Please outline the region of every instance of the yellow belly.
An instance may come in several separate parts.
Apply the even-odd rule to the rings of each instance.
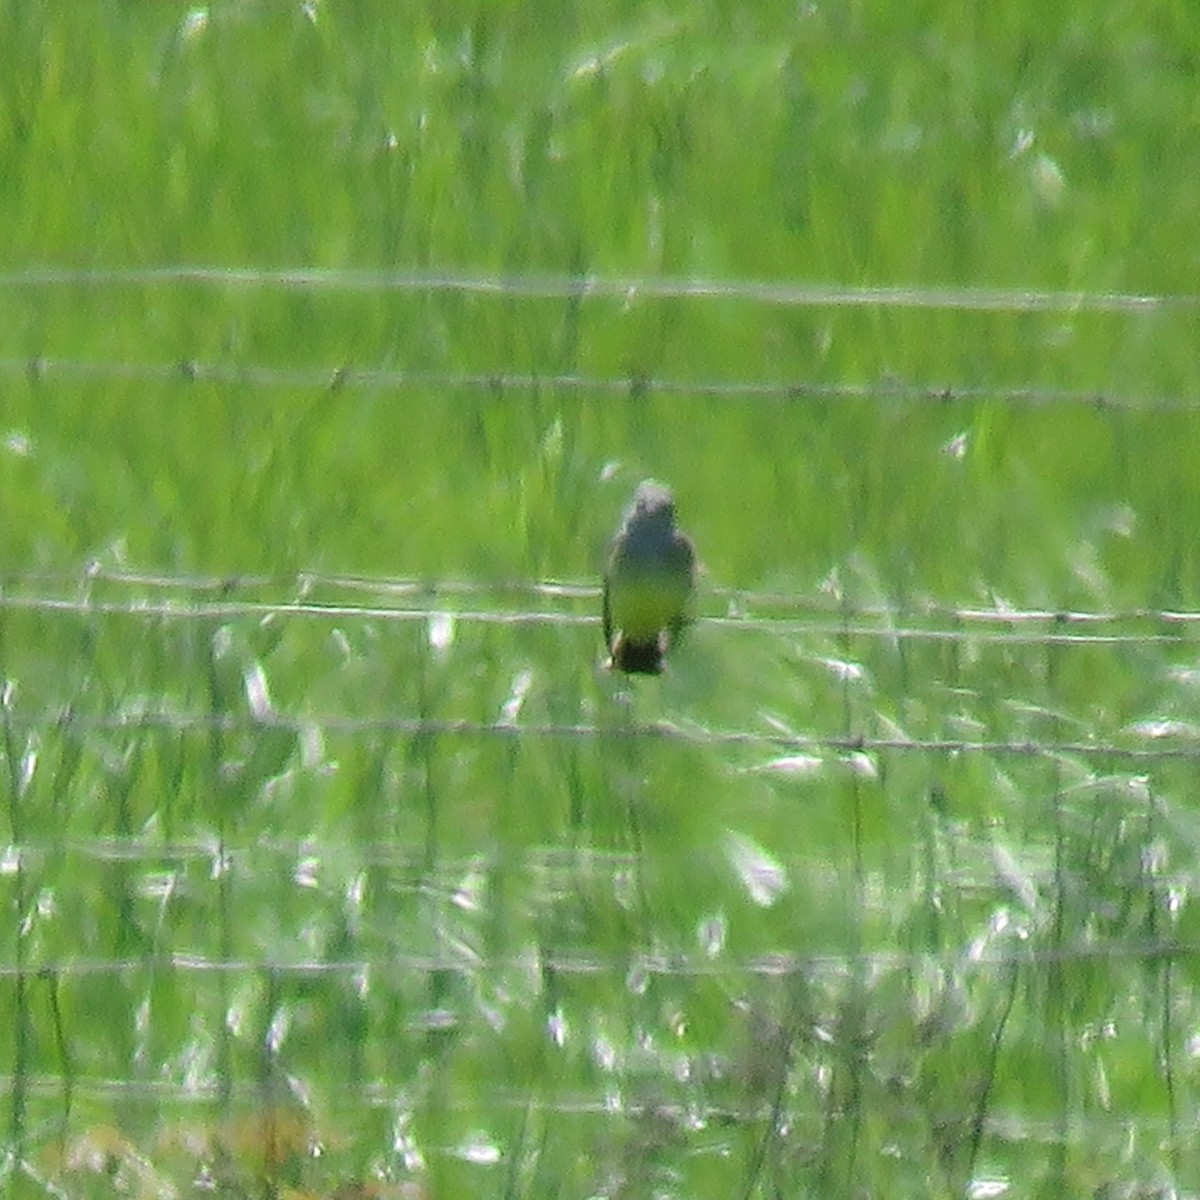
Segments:
[[[626,639],[634,641],[651,640],[670,624],[682,618],[690,590],[689,582],[657,571],[624,578],[609,578],[609,599],[611,622],[615,630],[622,631]]]

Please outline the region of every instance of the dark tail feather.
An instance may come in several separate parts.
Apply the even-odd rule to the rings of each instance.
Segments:
[[[661,674],[664,666],[664,653],[663,640],[660,636],[649,642],[632,642],[619,635],[613,649],[609,666],[629,674],[639,674],[656,675]]]

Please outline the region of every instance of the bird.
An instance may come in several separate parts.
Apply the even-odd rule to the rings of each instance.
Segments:
[[[638,485],[610,550],[605,572],[602,605],[603,633],[610,656],[605,666],[630,674],[658,675],[663,671],[665,654],[675,644],[689,618],[689,609],[695,586],[696,558],[692,541],[676,527],[674,498],[669,488],[650,479]]]

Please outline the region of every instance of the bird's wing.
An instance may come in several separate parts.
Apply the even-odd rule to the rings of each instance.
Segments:
[[[668,630],[672,644],[677,640],[683,629],[693,619],[689,610],[695,583],[695,552],[692,542],[685,534],[677,532],[671,545],[671,558],[676,569],[686,574],[688,581],[687,596],[678,613],[668,624]]]
[[[602,605],[602,618],[605,644],[611,653],[612,647],[612,624],[609,591],[609,580],[606,572],[603,586]]]
[[[694,546],[690,538],[685,534],[677,532],[674,539],[674,553],[679,562],[686,565],[689,575],[693,575],[693,585],[696,560]]]

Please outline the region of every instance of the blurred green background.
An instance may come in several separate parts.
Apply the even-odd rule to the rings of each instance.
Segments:
[[[1147,1196],[1194,1192],[1196,957],[1197,551],[1200,484],[1197,328],[1200,27],[1186,4],[729,3],[552,5],[241,0],[195,8],[139,2],[40,5],[0,0],[0,512],[1,840],[0,1173],[16,1194],[253,1194],[425,1196]],[[598,565],[633,486],[649,475],[669,482],[705,565],[698,621],[661,680],[627,682],[600,671]]]

